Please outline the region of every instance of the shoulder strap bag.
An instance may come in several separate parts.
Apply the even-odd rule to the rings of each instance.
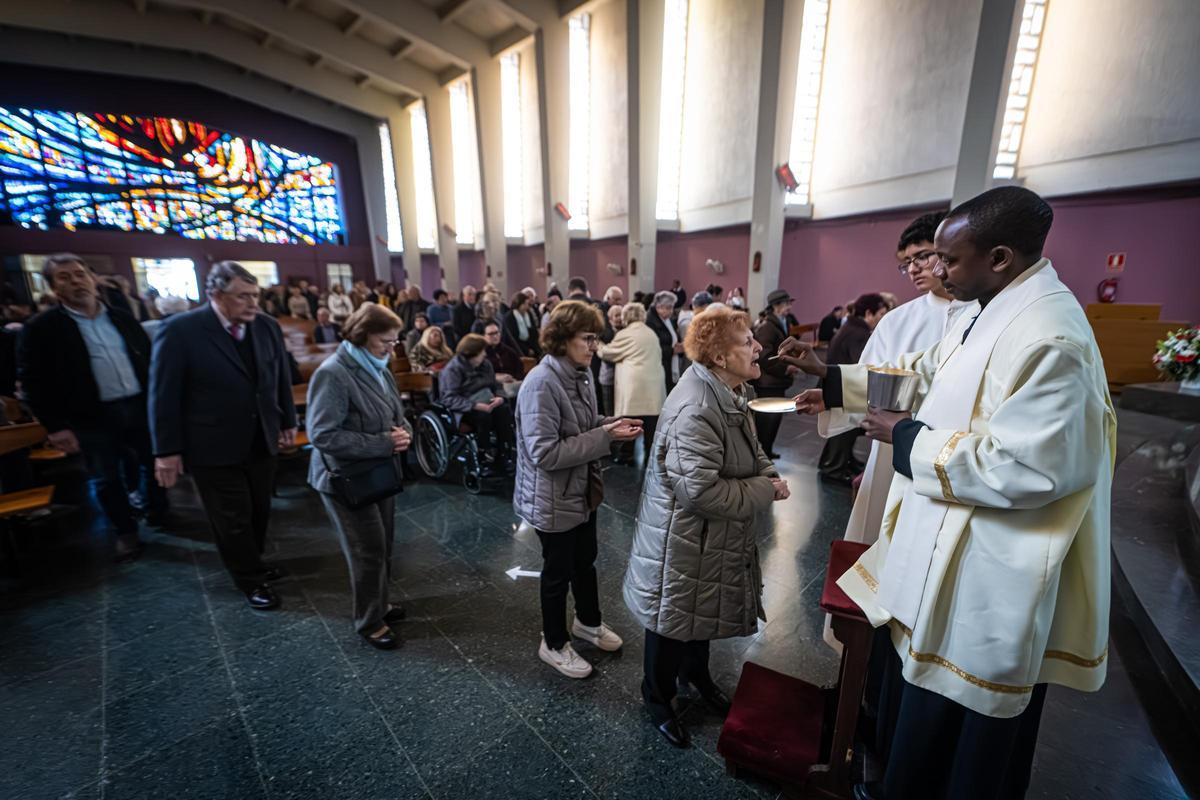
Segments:
[[[399,455],[353,461],[340,469],[333,469],[324,453],[320,454],[328,474],[331,488],[337,500],[353,511],[361,509],[402,492],[402,465]]]

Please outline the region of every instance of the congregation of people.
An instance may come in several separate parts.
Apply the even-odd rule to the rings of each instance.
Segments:
[[[865,710],[875,722],[884,783],[862,797],[1020,797],[1028,782],[1047,683],[1094,691],[1103,682],[1107,632],[1107,504],[1113,419],[1102,368],[1081,310],[1041,252],[1053,215],[1036,194],[1010,187],[989,192],[945,214],[921,216],[904,230],[891,257],[918,295],[900,305],[864,273],[862,293],[810,326],[797,321],[790,292],[775,288],[752,319],[743,290],[710,285],[690,295],[682,285],[629,297],[615,285],[595,300],[585,279],[502,297],[491,284],[423,297],[420,287],[358,281],[325,290],[306,280],[266,287],[236,261],[217,262],[204,278],[205,304],[185,310],[169,298],[136,296],[126,280],[96,275],[81,257],[66,252],[46,258],[44,310],[7,305],[5,392],[19,397],[59,451],[82,455],[122,562],[144,554],[143,527],[171,528],[170,492],[186,474],[194,484],[229,581],[256,612],[278,608],[282,567],[266,558],[278,457],[305,437],[311,448],[308,476],[343,550],[351,582],[352,624],[365,643],[382,651],[401,647],[406,612],[390,591],[397,494],[415,441],[411,395],[401,394],[392,371],[397,359],[432,377],[433,399],[479,443],[485,477],[510,482],[515,514],[539,539],[541,631],[530,631],[530,654],[569,679],[587,678],[593,667],[573,641],[616,652],[634,632],[644,638],[642,697],[653,728],[678,748],[691,741],[673,700],[689,684],[719,716],[732,702],[708,670],[711,641],[754,634],[765,617],[757,542],[760,515],[792,497],[776,447],[785,415],[752,408],[755,398],[793,398],[796,413],[813,414],[826,444],[816,468],[824,480],[857,488],[845,538],[872,545],[839,583],[878,629]],[[634,536],[621,596],[642,631],[614,631],[601,604],[597,571],[598,518],[608,465],[642,470]],[[903,367],[919,377],[921,402],[915,413],[866,407],[867,366]],[[302,409],[294,398],[295,371],[281,325],[311,319],[311,342],[326,356],[309,379]],[[805,375],[820,379],[818,388],[795,389]]]

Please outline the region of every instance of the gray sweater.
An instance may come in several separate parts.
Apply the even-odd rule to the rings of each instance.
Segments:
[[[371,374],[346,353],[340,351],[322,363],[310,379],[307,397],[306,429],[315,451],[310,461],[308,481],[316,490],[328,494],[332,493],[325,458],[334,469],[354,461],[387,457],[394,453],[390,433],[393,426],[407,428],[411,434],[411,426],[405,421],[403,405],[389,372],[383,385],[376,374]]]

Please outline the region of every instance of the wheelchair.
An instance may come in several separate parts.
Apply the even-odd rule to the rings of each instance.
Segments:
[[[429,477],[437,479],[443,478],[455,463],[460,466],[462,484],[469,494],[480,494],[488,483],[501,483],[511,478],[502,471],[492,476],[484,475],[483,450],[492,448],[494,441],[481,442],[477,433],[468,426],[455,423],[455,414],[436,401],[436,379],[431,394],[431,403],[416,418],[413,424],[416,458],[421,468]]]

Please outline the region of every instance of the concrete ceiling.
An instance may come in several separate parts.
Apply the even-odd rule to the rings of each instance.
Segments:
[[[559,12],[555,0],[32,0],[0,3],[0,26],[177,50],[211,57],[350,109],[378,117],[430,94],[505,48],[533,34],[537,25],[529,13],[532,9],[540,17]]]

